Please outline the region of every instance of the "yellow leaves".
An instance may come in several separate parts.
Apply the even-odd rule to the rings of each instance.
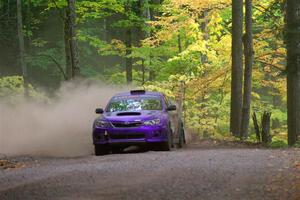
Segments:
[[[232,42],[230,30],[227,26],[230,22],[230,9],[222,9],[231,4],[231,0],[169,0],[164,2],[163,10],[164,14],[155,21],[149,24],[157,29],[151,38],[147,39],[145,43],[150,45],[154,49],[163,49],[170,52],[164,54],[167,61],[164,68],[170,74],[175,73],[170,76],[168,81],[161,83],[152,83],[147,87],[165,92],[169,95],[176,99],[179,95],[181,83],[185,83],[186,95],[186,113],[189,125],[201,129],[214,128],[221,125],[214,122],[219,117],[226,121],[226,113],[230,99],[229,95],[230,89],[231,46]],[[253,17],[255,22],[254,37],[254,49],[253,84],[255,89],[252,93],[253,105],[265,106],[266,98],[273,95],[281,96],[283,102],[286,101],[286,84],[285,77],[281,74],[285,67],[286,50],[281,36],[282,30],[273,30],[274,25],[281,28],[283,23],[279,8],[274,14],[279,16],[278,22],[265,22],[265,14],[256,11]],[[260,1],[256,0],[254,4],[269,8],[273,4],[275,0],[264,0]],[[219,111],[223,105],[224,107],[220,114]]]
[[[172,1],[167,1],[163,4],[163,8],[164,12],[161,17],[156,17],[155,21],[148,22],[150,26],[155,27],[160,27],[153,36],[145,40],[144,39],[144,43],[152,46],[156,46],[164,42],[171,40],[175,38],[182,32],[184,32],[185,36],[190,38],[199,39],[199,34],[202,34],[199,25],[199,12],[209,9],[209,15],[205,17],[209,19],[209,26],[213,34],[210,35],[211,38],[216,36],[220,37],[222,28],[221,23],[222,19],[216,10],[211,10],[211,8],[220,7],[227,5],[231,5],[229,0],[190,0],[170,0]],[[203,39],[203,35],[201,38]]]
[[[219,8],[219,9],[227,6],[231,4],[231,0],[171,0],[174,6],[178,8],[184,7],[184,6],[195,11],[196,12],[201,12],[201,11],[210,9],[215,8],[215,9]]]
[[[157,21],[155,21],[149,22],[149,25],[153,27],[159,27],[158,31],[155,32],[154,36],[151,37],[145,40],[144,39],[144,43],[152,46],[156,46],[163,42],[165,42],[177,37],[180,33],[180,32],[184,32],[186,36],[191,37],[196,37],[195,31],[197,34],[198,25],[193,18],[191,18],[184,12],[177,15],[172,15],[172,12],[167,15],[159,17],[157,17]]]
[[[209,91],[215,90],[221,87],[224,87],[224,78],[225,77],[229,75],[230,70],[229,66],[228,68],[223,68],[218,70],[208,76],[201,77],[197,77],[190,81],[187,85],[188,88],[194,89],[193,97],[196,98],[200,95],[201,96]]]
[[[117,39],[113,39],[112,41],[111,39],[111,46],[112,46],[114,50],[118,51],[121,55],[125,55],[126,47],[126,46],[122,41]]]
[[[231,35],[226,35],[222,37],[219,42],[218,42],[214,44],[214,48],[218,53],[220,57],[224,57],[228,59],[231,59],[227,57],[230,57],[231,53]]]
[[[221,35],[221,31],[225,29],[224,28],[221,23],[222,21],[222,19],[219,13],[214,11],[214,12],[211,13],[209,20],[208,27],[210,31],[213,35],[216,35],[220,37]]]
[[[253,91],[252,90],[251,96],[252,94],[252,98],[256,98],[258,101],[260,99],[260,95],[257,93]]]
[[[155,91],[162,92],[169,97],[174,98],[175,98],[176,93],[173,92],[170,88],[171,88],[169,82],[153,82],[149,84],[144,86],[145,89],[151,91]]]

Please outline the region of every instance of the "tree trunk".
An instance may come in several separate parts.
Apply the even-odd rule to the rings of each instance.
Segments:
[[[262,131],[261,129],[261,138],[263,143],[266,144],[267,144],[271,143],[272,139],[270,133],[270,127],[271,117],[271,113],[265,111],[262,116],[261,127]]]
[[[257,142],[261,142],[261,138],[260,129],[258,122],[256,113],[254,111],[252,117],[255,131],[256,135]]]
[[[103,31],[102,29],[103,36],[102,37],[105,42],[108,42],[109,41],[108,38],[107,21],[107,20],[105,17],[103,20],[103,26],[102,24]]]
[[[273,97],[273,108],[275,109],[279,109],[281,105],[281,97],[276,95],[275,95]],[[272,121],[272,128],[273,130],[276,129],[280,128],[281,124],[280,125],[280,120],[277,118],[273,118]],[[273,88],[273,93],[274,93],[278,92],[277,89]],[[275,79],[273,76],[273,80]]]
[[[66,11],[65,32],[65,41],[66,61],[66,66],[67,76],[72,78],[72,79],[79,75],[80,73],[79,63],[78,50],[76,38],[76,15],[75,0],[68,0],[67,3],[68,3]],[[70,65],[71,67],[67,66]],[[69,51],[69,53],[66,52]]]
[[[131,84],[132,82],[132,59],[133,58],[129,57],[132,52],[131,48],[132,48],[131,28],[129,28],[131,27],[127,28],[125,37],[126,37],[125,41],[126,47],[126,56],[125,60],[126,70],[126,78],[127,84]]]
[[[155,76],[155,71],[151,69],[150,68],[149,75],[149,81],[153,81],[154,80],[156,75]]]
[[[244,83],[244,89],[243,104],[242,113],[241,130],[240,134],[241,138],[247,138],[248,136],[249,127],[250,115],[251,97],[252,89],[252,76],[253,54],[253,40],[252,27],[253,29],[252,22],[252,0],[246,0],[246,12],[245,16],[246,32],[244,40],[244,50],[245,62]]]
[[[31,11],[31,0],[27,0],[27,7],[26,22],[27,20],[26,26],[28,27],[26,27],[28,31],[31,31],[32,14]],[[27,53],[30,48],[31,42],[31,35],[28,35],[27,40]]]
[[[126,52],[125,62],[126,74],[126,78],[127,84],[131,84],[132,82],[132,66],[133,64],[132,59],[133,58],[129,57],[132,52],[132,31],[130,26],[126,28],[125,38]],[[126,13],[132,12],[131,11],[130,1],[128,1],[126,7],[125,5],[125,9]]]
[[[182,51],[182,47],[181,36],[179,32],[177,37],[178,43],[178,53],[181,53]]]
[[[23,26],[22,9],[21,0],[17,0],[17,27],[19,46],[19,50],[20,62],[22,70],[22,74],[24,82],[24,93],[25,97],[27,97],[29,96],[28,91],[28,78],[27,67],[25,57],[24,37],[23,30]]]
[[[65,52],[65,56],[66,70],[66,74],[67,80],[71,80],[73,78],[72,75],[72,68],[70,52],[70,36],[69,29],[70,31],[69,25],[69,21],[67,20],[67,16],[69,16],[68,12],[70,11],[67,8],[65,11],[64,32],[64,36]]]
[[[238,136],[240,132],[242,112],[242,93],[243,71],[243,44],[242,40],[243,30],[243,0],[233,0],[232,3],[232,75],[231,80],[231,99],[230,122],[230,130],[233,135]]]
[[[141,16],[149,21],[151,21],[151,13],[150,9],[149,0],[140,0]],[[146,38],[150,37],[151,33],[149,30],[147,30],[143,31],[143,27],[141,27],[141,41]],[[142,84],[143,86],[145,82],[145,72],[146,68],[145,63],[145,59],[142,58],[142,81],[143,79]],[[148,67],[150,66],[151,69],[151,53],[150,51],[149,58],[149,63]],[[149,75],[149,79],[151,82],[150,77],[150,72],[154,70],[151,70],[150,68]],[[149,25],[146,23],[143,25],[146,27]],[[142,47],[142,44],[141,45]]]
[[[209,11],[203,11],[203,16],[202,14],[203,23],[202,21],[200,28],[201,26],[201,30],[204,36],[203,37],[203,38],[206,42],[207,40],[208,42],[209,36],[208,26],[207,28],[209,21],[207,20],[208,12]],[[206,54],[201,54],[201,63],[202,65],[206,63],[207,63],[208,59]],[[207,45],[205,45],[206,47],[207,49]]]
[[[142,85],[146,84],[145,83],[145,66],[143,58],[142,60]]]
[[[287,0],[286,20],[287,36],[286,34],[287,56],[287,93],[288,115],[288,143],[291,147],[295,144],[298,138],[300,130],[300,69],[300,0]]]
[[[152,7],[152,10],[149,6],[149,12],[150,16],[149,16],[151,21],[157,20],[154,18],[159,15],[158,14]],[[150,68],[149,73],[149,81],[153,81],[155,78],[156,74],[154,69]],[[150,2],[154,5],[158,5],[161,4],[161,0],[153,0]],[[150,65],[151,67],[151,63],[152,55],[150,51],[150,53]],[[154,35],[153,34],[151,31],[150,36]]]

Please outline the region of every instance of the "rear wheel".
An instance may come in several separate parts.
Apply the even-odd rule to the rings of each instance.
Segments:
[[[184,146],[185,142],[185,136],[184,129],[183,125],[180,126],[179,137],[178,148],[182,148]]]
[[[109,154],[110,150],[109,146],[107,145],[95,145],[95,155],[98,156],[105,155]]]

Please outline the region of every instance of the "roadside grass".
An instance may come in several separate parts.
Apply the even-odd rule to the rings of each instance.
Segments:
[[[230,135],[231,134],[215,134],[204,137],[201,135],[197,134],[193,134],[191,144],[198,144],[203,145],[206,147],[219,147],[246,148],[263,148],[278,149],[282,149],[289,148],[287,140],[287,134],[285,133],[277,133],[276,135],[272,135],[272,141],[268,144],[264,144],[260,142],[257,141],[256,136],[255,134],[251,134],[247,139],[242,141],[239,137],[235,137]],[[300,148],[300,142],[299,142],[291,148]]]

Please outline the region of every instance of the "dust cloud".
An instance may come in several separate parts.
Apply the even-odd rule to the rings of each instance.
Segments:
[[[0,154],[4,154],[12,156],[17,155],[28,155],[51,156],[67,157],[87,155],[92,153],[93,149],[92,140],[92,122],[97,116],[94,111],[98,107],[104,107],[114,93],[129,90],[125,88],[122,89],[98,83],[74,82],[76,83],[66,83],[60,88],[57,94],[57,99],[51,101],[51,104],[32,103],[34,102],[24,101],[12,107],[5,103],[0,103]]]

